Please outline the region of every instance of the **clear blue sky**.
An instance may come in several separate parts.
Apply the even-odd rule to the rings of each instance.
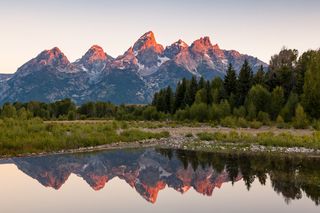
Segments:
[[[57,46],[66,54],[70,61],[74,61],[82,56],[91,45],[96,44],[102,46],[107,53],[115,57],[122,53],[128,48],[145,32],[151,30],[155,33],[157,41],[165,46],[170,44],[181,38],[189,44],[194,40],[202,36],[210,36],[213,44],[218,43],[222,49],[235,49],[243,53],[254,55],[267,62],[273,54],[277,53],[282,47],[295,48],[301,52],[310,49],[316,49],[320,47],[320,0],[271,0],[267,1],[239,0],[164,0],[158,1],[148,0],[123,0],[119,1],[97,0],[56,0],[52,1],[38,0],[0,0],[0,73],[10,73],[15,72],[17,68],[43,50]]]

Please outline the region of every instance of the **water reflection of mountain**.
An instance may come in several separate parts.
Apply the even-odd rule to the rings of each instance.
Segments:
[[[181,193],[188,191],[191,188],[204,195],[211,196],[216,187],[220,188],[223,183],[231,181],[232,183],[242,179],[245,183],[248,191],[256,178],[261,184],[265,184],[269,174],[273,189],[278,193],[281,193],[287,201],[294,199],[298,199],[302,197],[303,192],[318,205],[320,200],[320,160],[314,158],[308,159],[303,158],[237,155],[216,154],[212,154],[201,152],[189,152],[178,150],[168,150],[162,149],[158,150],[150,149],[146,150],[128,150],[69,155],[58,155],[38,157],[14,158],[5,163],[15,163],[19,169],[31,177],[37,180],[44,186],[59,189],[67,180],[71,173],[73,173],[81,177],[95,190],[99,190],[103,188],[108,181],[115,177],[118,177],[124,180],[149,202],[156,202],[158,192],[166,187],[172,188]]]

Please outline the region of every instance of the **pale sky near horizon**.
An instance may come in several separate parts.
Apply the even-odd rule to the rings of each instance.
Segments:
[[[104,0],[60,0],[50,1],[30,0],[26,1],[18,0],[0,0],[0,73],[14,73],[17,68],[44,50],[57,46],[63,51],[70,61],[74,61],[79,58],[94,44],[102,46],[107,53],[114,57],[124,53],[141,35],[150,30],[154,32],[158,42],[165,46],[169,45],[181,38],[190,45],[193,41],[203,36],[210,36],[212,43],[218,43],[222,49],[234,49],[240,52],[258,57],[264,61],[269,62],[270,57],[280,51],[283,46],[297,49],[301,52],[310,49],[320,49],[320,0],[271,0],[267,1],[241,0],[163,0],[159,1],[147,0],[124,0],[118,1]]]

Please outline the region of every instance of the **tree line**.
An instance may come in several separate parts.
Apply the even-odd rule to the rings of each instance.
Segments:
[[[117,106],[109,102],[89,102],[85,103],[80,106],[76,106],[76,105],[72,100],[67,98],[67,99],[60,100],[52,103],[48,103],[33,101],[25,103],[18,102],[10,103],[5,103],[0,109],[0,118],[9,118],[28,119],[34,117],[38,117],[44,120],[66,120],[89,119],[110,119],[129,120],[133,120],[139,118],[139,116],[142,116],[145,106],[127,105],[121,105]]]

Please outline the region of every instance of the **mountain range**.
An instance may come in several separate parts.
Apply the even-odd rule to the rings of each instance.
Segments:
[[[181,39],[169,46],[164,47],[156,41],[154,33],[150,31],[141,36],[124,54],[114,58],[109,55],[98,45],[93,46],[79,59],[71,63],[61,50],[56,47],[42,52],[37,56],[24,64],[12,75],[0,74],[0,103],[21,101],[20,102],[34,101],[51,102],[65,98],[70,98],[78,104],[90,101],[110,101],[117,104],[125,103],[132,104],[142,104],[151,102],[154,93],[160,89],[169,86],[173,87],[183,78],[190,78],[194,76],[210,79],[224,76],[230,62],[238,73],[245,60],[247,60],[255,72],[261,65],[267,67],[268,65],[255,57],[243,54],[233,50],[222,50],[217,44],[213,45],[208,37],[201,38],[193,42],[190,46]]]

